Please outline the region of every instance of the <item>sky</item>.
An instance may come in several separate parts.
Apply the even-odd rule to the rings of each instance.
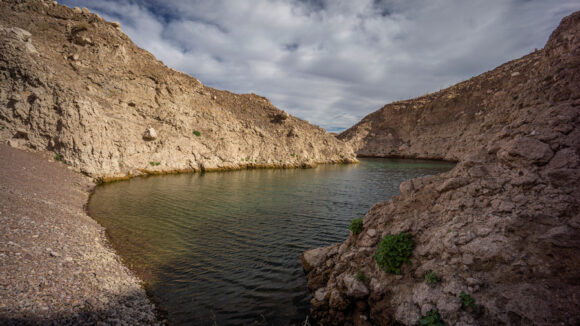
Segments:
[[[238,93],[255,93],[271,100],[274,105],[294,115],[331,131],[344,130],[389,102],[411,98],[434,92],[492,69],[508,61],[542,48],[562,18],[580,9],[580,1],[575,0],[212,0],[64,0],[63,4],[88,8],[108,20],[120,22],[123,30],[137,45],[147,50],[168,66],[196,77],[205,85]]]

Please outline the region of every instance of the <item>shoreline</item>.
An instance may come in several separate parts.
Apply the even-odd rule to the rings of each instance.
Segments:
[[[88,200],[96,186],[92,180],[57,162],[52,162],[48,154],[14,149],[2,144],[0,148],[0,240],[0,323],[8,325],[23,324],[52,324],[67,325],[87,323],[92,324],[100,323],[159,324],[163,315],[147,295],[144,282],[125,264],[108,239],[105,228],[87,214]]]
[[[316,162],[304,162],[293,164],[284,163],[278,164],[279,163],[265,164],[255,163],[235,164],[234,166],[196,169],[195,168],[181,169],[157,170],[141,169],[137,170],[137,174],[132,172],[120,175],[86,176],[93,179],[97,185],[106,183],[129,180],[138,177],[146,177],[158,175],[184,174],[193,173],[202,173],[225,172],[259,169],[306,169],[315,168],[320,165],[331,165],[354,164],[358,164],[359,163],[358,159],[356,160],[345,159],[340,161]]]
[[[313,164],[277,165],[249,164],[232,168],[221,168],[197,170],[145,171],[141,174],[121,177],[92,177],[83,174],[76,168],[53,159],[52,153],[12,147],[0,143],[1,167],[0,180],[0,219],[4,219],[4,228],[0,227],[0,234],[4,241],[0,241],[0,320],[1,324],[72,324],[122,321],[131,324],[165,324],[167,313],[160,309],[147,288],[147,283],[123,258],[115,248],[105,228],[89,214],[89,201],[98,185],[140,177],[170,174],[238,171],[248,169],[281,169],[314,168],[321,164],[356,164],[359,160]],[[22,201],[35,199],[66,210],[63,215],[44,210],[25,214],[16,212],[19,208],[29,206]],[[18,223],[25,216],[37,220],[52,219],[41,227],[35,222],[16,228],[27,233],[35,233],[32,238],[22,237],[21,241],[11,238],[14,229],[9,222]],[[48,240],[39,236],[55,225],[59,228],[61,224],[69,226],[69,230]],[[31,256],[25,261],[18,261],[19,253],[13,253],[10,247],[16,246]],[[9,198],[7,190],[23,188],[20,199]],[[34,275],[25,277],[22,271],[30,268],[29,264],[34,264]],[[83,257],[82,250],[92,249],[95,253],[91,258]],[[41,274],[37,279],[44,280],[48,274],[51,278],[48,285],[36,280],[34,276]],[[11,284],[26,280],[30,283],[24,288]],[[83,238],[79,230],[87,231],[93,241]],[[92,284],[91,290],[83,289],[83,284]],[[48,198],[36,196],[43,192]],[[73,203],[69,201],[69,197],[76,197]],[[117,294],[108,291],[117,288]],[[123,297],[123,291],[132,293]],[[91,282],[96,277],[100,282]],[[10,208],[6,202],[13,202]],[[23,300],[28,304],[21,304]]]
[[[65,278],[70,274],[77,275],[72,285],[65,285],[69,288],[78,288],[68,294],[76,304],[71,305],[67,300],[60,302],[53,300],[52,304],[47,304],[39,292],[24,291],[17,287],[5,286],[0,289],[0,321],[6,324],[30,323],[35,324],[50,323],[71,324],[112,320],[120,320],[135,324],[166,324],[166,313],[158,307],[154,298],[147,288],[147,283],[124,259],[115,248],[106,229],[89,214],[89,201],[98,185],[104,183],[127,180],[131,178],[100,180],[83,175],[73,167],[51,159],[51,152],[36,152],[15,148],[2,144],[0,150],[3,159],[1,163],[3,172],[0,176],[4,190],[4,195],[0,195],[0,218],[15,221],[22,220],[22,214],[15,213],[5,202],[12,200],[6,196],[6,190],[26,186],[26,190],[21,193],[23,197],[36,197],[48,185],[57,187],[60,191],[49,189],[49,193],[57,193],[56,197],[46,198],[40,196],[41,201],[64,208],[70,213],[52,217],[57,220],[43,226],[50,228],[54,224],[72,224],[81,222],[82,226],[74,225],[75,229],[65,233],[66,237],[51,239],[34,238],[26,239],[18,246],[24,251],[31,253],[31,257],[39,267],[34,270],[39,274],[54,275],[48,290],[49,296],[59,297],[66,282]],[[0,229],[4,242],[0,242],[0,258],[5,261],[0,268],[2,284],[10,284],[4,280],[8,278],[15,280],[25,278],[18,273],[10,272],[10,268],[16,266],[18,270],[28,269],[30,262],[10,261],[17,254],[10,254],[10,247],[18,242],[10,237],[11,227]],[[92,247],[100,258],[87,261],[81,272],[77,271],[77,258],[82,249]],[[116,298],[120,293],[113,295],[106,290],[119,279],[135,293],[127,298]],[[263,169],[279,167],[249,165],[235,169],[215,169],[203,171],[171,171],[171,174],[237,171],[245,169]],[[110,274],[111,269],[116,276],[114,280],[101,279],[90,291],[82,290],[81,283],[91,283],[90,278],[103,278]],[[23,230],[29,233],[40,233],[47,232],[33,223],[24,226]],[[85,241],[78,233],[83,229],[88,229],[95,241]],[[134,318],[135,311],[127,311],[127,301],[136,303],[131,309],[139,311],[140,318]],[[147,177],[165,173],[149,173],[131,177]],[[13,206],[28,206],[18,200],[14,200]],[[32,253],[38,247],[47,247],[50,251],[39,251]],[[64,197],[77,196],[76,201],[71,203]],[[74,219],[69,221],[71,211],[76,211]],[[23,299],[31,304],[24,306],[19,304]],[[43,210],[37,214],[55,215]],[[49,272],[54,269],[60,270],[56,275]],[[8,292],[25,293],[19,296]],[[282,167],[283,168],[301,168],[300,166]],[[35,169],[45,173],[34,174]],[[61,244],[61,249],[51,249],[60,247],[55,242]],[[42,219],[40,215],[31,218]],[[16,179],[11,179],[6,176],[11,175]],[[18,297],[19,301],[9,299]]]

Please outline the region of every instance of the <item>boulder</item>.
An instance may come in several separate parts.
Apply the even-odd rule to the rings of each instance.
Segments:
[[[158,137],[155,129],[151,127],[148,127],[143,134],[143,139],[147,141],[151,141],[157,139],[157,137]]]
[[[304,252],[301,256],[302,265],[307,272],[317,267],[322,265],[325,261],[328,253],[334,246],[326,247],[312,249]]]
[[[355,298],[363,298],[368,296],[369,292],[368,288],[360,281],[351,275],[345,275],[343,279],[343,283],[346,289],[347,296]]]

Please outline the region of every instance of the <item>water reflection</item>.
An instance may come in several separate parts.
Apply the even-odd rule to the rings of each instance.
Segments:
[[[435,162],[376,159],[361,159],[361,164],[325,166],[306,170],[251,170],[217,173],[176,175],[139,178],[98,187],[89,204],[90,214],[106,227],[114,246],[132,267],[151,284],[150,290],[173,324],[220,325],[260,324],[275,325],[301,324],[308,312],[309,297],[299,257],[304,250],[342,241],[348,234],[348,224],[351,219],[363,216],[373,204],[397,195],[400,182],[415,177],[449,170],[453,165]]]

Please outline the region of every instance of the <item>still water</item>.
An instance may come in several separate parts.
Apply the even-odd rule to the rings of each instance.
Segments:
[[[167,314],[168,320],[175,325],[300,325],[308,314],[310,298],[299,256],[305,250],[344,241],[350,220],[364,215],[372,205],[398,195],[400,182],[408,179],[449,170],[453,165],[439,162],[379,159],[361,159],[357,165],[324,165],[314,169],[266,170],[248,170],[217,173],[172,175],[141,178],[99,186],[89,202],[89,214],[105,227],[114,246],[124,259],[148,284],[149,292]]]

